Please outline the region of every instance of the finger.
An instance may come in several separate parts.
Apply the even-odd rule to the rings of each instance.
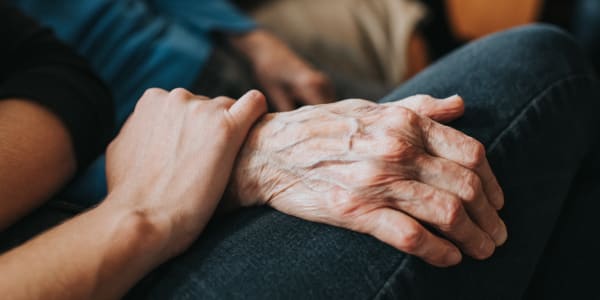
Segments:
[[[412,218],[398,211],[391,209],[385,208],[372,211],[367,215],[363,221],[367,224],[365,232],[386,243],[408,254],[414,255],[435,266],[444,267],[455,265],[461,261],[462,256],[459,250],[450,242],[434,235]]]
[[[276,111],[282,112],[294,110],[297,107],[294,101],[286,91],[278,87],[265,87],[268,97],[268,101],[272,104]]]
[[[483,187],[485,192],[488,197],[491,204],[498,210],[502,209],[504,205],[504,195],[503,191],[500,186],[495,175],[494,175],[487,159],[485,159],[480,166],[477,167],[475,171],[479,174],[483,183]]]
[[[311,73],[311,75],[299,80],[292,86],[292,90],[302,104],[315,105],[333,102],[335,98],[333,86],[331,82],[326,76],[319,73]]]
[[[485,259],[492,255],[495,249],[495,244],[488,235],[476,225],[470,218],[464,208],[461,199],[450,193],[440,189],[415,181],[400,181],[390,185],[390,193],[387,199],[392,199],[390,204],[394,207],[412,216],[421,221],[428,223],[434,227],[445,236],[458,244],[461,249],[470,256],[479,259]]]
[[[404,107],[410,109],[420,115],[425,116],[439,122],[449,122],[464,115],[464,101],[460,96],[456,95],[443,99],[437,99],[427,95],[416,95],[394,102],[387,103],[384,105],[392,105]]]
[[[248,130],[267,110],[266,105],[266,101],[264,95],[260,92],[256,90],[251,90],[245,94],[234,103],[229,109],[229,111],[234,118],[241,124],[244,130]]]
[[[471,219],[485,232],[492,238],[497,246],[501,245],[506,241],[507,235],[506,227],[496,211],[489,201],[483,189],[483,186],[479,176],[471,170],[467,169],[460,165],[449,160],[430,156],[425,154],[419,157],[415,162],[420,167],[418,173],[418,180],[426,184],[449,192],[459,197],[462,201]]]
[[[420,118],[424,148],[432,155],[448,159],[476,172],[479,176],[482,182],[484,191],[491,204],[497,209],[501,209],[504,203],[504,195],[495,177],[487,160],[485,147],[481,143],[474,139],[457,130],[435,122],[427,118]]]

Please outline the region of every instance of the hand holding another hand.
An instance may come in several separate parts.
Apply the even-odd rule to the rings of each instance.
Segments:
[[[190,93],[182,88],[169,92],[159,89],[150,89],[140,99],[133,113],[107,151],[107,175],[109,196],[103,205],[112,205],[123,211],[131,211],[149,225],[164,249],[160,249],[162,261],[183,251],[196,239],[212,215],[224,191],[236,156],[250,128],[258,118],[266,112],[266,104],[263,94],[252,90],[237,101],[226,97],[211,99]]]
[[[488,164],[482,144],[458,131],[430,120],[449,121],[463,115],[464,105],[461,98],[456,96],[443,100],[435,100],[430,97],[418,95],[401,101],[381,105],[362,100],[345,100],[337,103],[305,107],[291,112],[268,114],[252,130],[237,160],[229,191],[239,206],[267,204],[283,212],[308,220],[342,227],[369,234],[405,252],[415,255],[436,266],[456,265],[461,259],[460,249],[474,258],[483,259],[488,257],[507,239],[506,227],[496,212],[503,206],[503,194]],[[430,232],[421,223],[428,224],[437,230],[444,238]]]

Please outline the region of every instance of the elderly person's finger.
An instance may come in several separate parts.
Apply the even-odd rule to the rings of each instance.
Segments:
[[[491,204],[497,209],[501,209],[504,203],[504,195],[491,169],[487,159],[485,147],[478,141],[457,130],[435,122],[427,118],[421,118],[422,138],[426,151],[435,156],[448,159],[476,172],[479,176],[483,185],[483,188]]]
[[[431,265],[442,267],[446,267],[458,264],[462,260],[462,256],[459,250],[450,242],[434,235],[426,229],[414,219],[398,211],[387,208],[384,208],[375,210],[368,214],[363,216],[357,221],[355,230],[369,234],[386,243],[406,253],[419,257]]]
[[[487,258],[493,254],[495,248],[495,244],[486,232],[474,223],[465,210],[464,203],[458,196],[437,188],[415,181],[399,181],[388,185],[389,192],[386,196],[390,201],[389,206],[396,208],[423,222],[430,224],[446,237],[455,242],[464,252],[473,257],[479,259],[483,259]]]
[[[459,197],[463,203],[473,221],[481,227],[494,241],[496,245],[501,245],[506,241],[507,235],[506,226],[488,199],[484,190],[480,177],[474,172],[450,160],[435,157],[424,154],[419,157],[415,162],[418,167],[418,180],[424,183],[447,191]]]
[[[401,100],[384,104],[387,106],[399,106],[407,108],[415,112],[420,115],[425,116],[439,122],[446,123],[461,117],[464,113],[464,101],[460,96],[456,95],[443,99],[439,99],[426,95],[416,95]]]

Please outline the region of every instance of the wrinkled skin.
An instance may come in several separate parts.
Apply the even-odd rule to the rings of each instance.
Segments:
[[[308,220],[337,226],[372,235],[398,249],[417,256],[436,266],[449,266],[459,263],[462,258],[460,250],[477,259],[487,259],[507,238],[506,227],[496,212],[503,206],[503,194],[488,164],[482,144],[458,131],[434,121],[430,118],[443,122],[458,118],[464,112],[464,104],[458,95],[439,101],[428,96],[418,95],[395,103],[377,104],[362,100],[345,100],[337,103],[306,107],[290,112],[266,115],[252,130],[238,157],[229,190],[230,206],[247,206],[267,204],[282,212]],[[439,235],[426,230],[422,223],[429,224],[438,231]]]

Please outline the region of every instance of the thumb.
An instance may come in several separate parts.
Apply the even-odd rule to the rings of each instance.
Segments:
[[[240,98],[229,108],[229,112],[238,123],[244,131],[244,137],[250,128],[261,116],[267,112],[267,108],[265,96],[260,92],[256,90],[250,90]]]
[[[464,114],[464,102],[461,96],[457,95],[454,95],[444,99],[439,99],[426,95],[415,95],[396,102],[388,103],[391,105],[398,105],[412,110],[418,114],[442,123],[451,121],[458,118]]]

